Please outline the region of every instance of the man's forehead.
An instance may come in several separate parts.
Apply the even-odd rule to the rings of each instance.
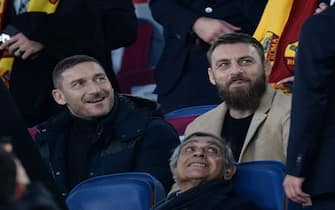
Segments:
[[[183,147],[187,145],[194,144],[201,144],[214,145],[218,145],[222,147],[224,146],[224,143],[220,141],[219,140],[212,137],[206,136],[195,136],[189,139],[185,142],[184,143]]]
[[[92,61],[88,61],[86,62],[82,62],[72,66],[73,67],[70,67],[66,70],[63,72],[67,72],[69,70],[93,70],[102,71],[104,72],[103,68],[97,63],[96,63]]]
[[[86,77],[94,75],[103,75],[107,74],[105,72],[100,65],[93,62],[83,62],[85,63],[80,63],[65,70],[62,74],[65,78],[70,77]]]
[[[258,53],[256,49],[253,45],[246,43],[236,43],[232,44],[222,44],[217,46],[214,50],[212,54],[212,58],[214,59],[218,59],[227,58],[227,59],[243,57],[249,56],[253,57],[258,56]]]

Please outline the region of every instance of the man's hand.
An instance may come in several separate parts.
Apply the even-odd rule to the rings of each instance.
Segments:
[[[323,2],[322,1],[319,5],[319,7],[315,9],[315,10],[314,14],[318,14],[324,11],[329,8],[329,5]]]
[[[17,57],[21,57],[24,60],[28,58],[32,55],[40,51],[44,48],[44,45],[40,43],[29,39],[22,33],[18,33],[12,37],[7,41],[0,45],[0,50],[8,49],[8,51],[12,54]]]
[[[197,35],[197,36],[205,42],[209,44],[210,44],[215,41],[218,37],[226,33],[230,33],[241,30],[240,29],[240,28],[229,23],[223,20],[205,17],[201,17],[197,19],[193,25],[193,30]]]
[[[307,203],[310,201],[310,195],[302,191],[302,185],[304,181],[304,178],[300,177],[290,176],[292,175],[286,175],[286,176],[283,183],[284,189],[287,197],[295,202],[302,204]]]
[[[290,77],[285,78],[281,80],[276,83],[277,85],[282,84],[289,82],[292,82],[293,84],[294,80],[294,76],[290,76]]]

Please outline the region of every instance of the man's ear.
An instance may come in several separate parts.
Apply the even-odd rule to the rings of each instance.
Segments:
[[[66,103],[66,102],[63,92],[59,89],[53,89],[52,92],[53,97],[56,102],[57,103],[61,105],[65,105]]]
[[[270,74],[272,69],[272,65],[271,65],[270,61],[266,60],[264,62],[264,69],[266,77],[267,79]]]
[[[176,174],[176,167],[174,167],[170,165],[170,169],[173,176],[174,182],[174,183],[171,188],[169,192],[168,191],[168,195],[169,195],[175,192],[180,190],[178,184]]]
[[[224,171],[224,180],[225,180],[227,181],[232,179],[236,172],[236,167],[235,165],[229,168],[225,168]]]
[[[175,166],[171,166],[170,164],[170,170],[173,176],[173,178],[175,181],[176,182],[175,178],[176,172],[176,167]]]
[[[216,84],[214,77],[214,75],[213,71],[211,67],[209,67],[208,70],[208,75],[210,83],[215,86]]]

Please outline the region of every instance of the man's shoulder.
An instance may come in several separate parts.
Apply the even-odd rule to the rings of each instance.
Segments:
[[[45,121],[35,126],[40,129],[41,128],[45,128],[58,125],[63,125],[70,121],[70,117],[71,119],[69,111],[65,109],[62,110],[56,113],[49,118]]]
[[[123,124],[125,123],[131,125],[137,124],[135,127],[139,125],[139,124],[143,124],[143,126],[145,126],[152,122],[152,121],[158,119],[163,121],[164,117],[159,106],[156,102],[143,98],[128,95],[120,94],[119,96],[118,94],[119,102],[117,112],[115,120]]]
[[[210,110],[203,114],[197,117],[190,123],[188,125],[185,131],[185,135],[189,135],[192,133],[200,131],[203,132],[208,132],[213,133],[218,135],[218,133],[221,129],[219,128],[222,123],[223,119],[224,116],[227,109],[225,103],[221,103],[221,104],[214,108],[214,109]]]
[[[290,94],[286,94],[279,90],[270,89],[268,93],[267,92],[267,97],[264,97],[259,108],[258,108],[254,114],[255,119],[266,119],[264,125],[269,126],[270,126],[270,128],[274,126],[282,126],[287,123],[289,124],[289,120],[291,115],[291,103],[292,95]]]
[[[286,94],[282,92],[283,91],[277,89],[273,89],[269,84],[262,98],[259,106],[256,111],[258,113],[278,112],[278,113],[283,112],[287,112],[291,110],[291,98],[292,98],[291,94]]]
[[[134,110],[146,110],[157,114],[162,115],[159,105],[159,104],[154,101],[147,99],[139,97],[129,95],[125,94],[120,94],[118,95],[120,102],[121,106],[124,105],[126,105],[127,109]]]
[[[159,106],[156,102],[143,98],[127,95],[121,94],[118,95],[119,99],[119,107],[117,115],[116,120],[120,122],[119,125],[123,127],[126,126],[129,128],[136,128],[140,130],[143,130],[147,128],[158,127],[163,127],[170,126],[164,119],[164,117]]]
[[[279,108],[287,110],[290,110],[291,108],[292,94],[289,93],[289,94],[284,93],[280,90],[274,90],[274,96],[272,104],[272,108]]]
[[[193,122],[191,123],[195,122],[193,123],[200,122],[210,120],[214,118],[219,114],[222,113],[226,106],[224,103],[221,103],[221,104],[214,108],[202,114],[195,118]]]

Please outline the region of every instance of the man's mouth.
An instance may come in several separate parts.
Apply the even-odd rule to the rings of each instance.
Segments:
[[[198,162],[193,162],[188,165],[190,168],[192,166],[193,167],[206,168],[209,166],[207,164]]]
[[[85,102],[90,103],[98,103],[104,100],[105,98],[103,95],[102,97],[98,97],[91,99],[90,99]]]
[[[245,83],[250,81],[244,78],[234,78],[236,79],[232,79],[229,84],[229,86],[233,84],[240,84]]]
[[[231,83],[241,83],[246,81],[244,80],[240,79],[239,80],[235,80]]]

